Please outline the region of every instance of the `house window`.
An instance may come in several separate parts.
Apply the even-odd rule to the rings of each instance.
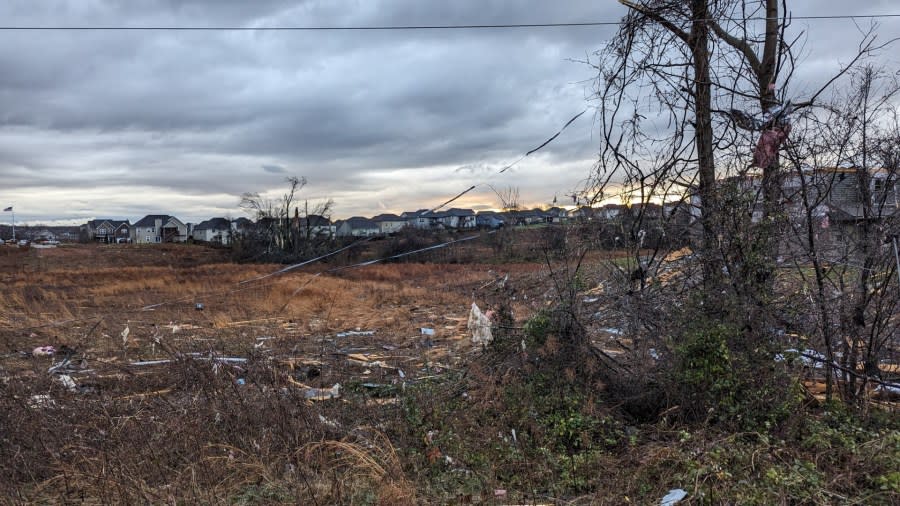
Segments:
[[[874,179],[874,191],[877,192],[883,192],[885,188],[885,180],[883,179]]]

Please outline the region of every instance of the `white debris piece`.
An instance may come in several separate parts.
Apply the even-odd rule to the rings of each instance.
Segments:
[[[32,395],[28,401],[29,408],[35,409],[51,407],[55,407],[55,403],[51,396],[46,394]]]
[[[41,346],[33,349],[32,353],[33,357],[37,358],[42,357],[49,357],[55,354],[56,350],[53,346]]]
[[[71,391],[76,391],[78,388],[76,383],[71,376],[63,374],[56,376],[56,380],[60,382],[64,387]]]
[[[304,391],[304,398],[311,400],[326,400],[340,397],[340,393],[341,385],[337,382],[332,388],[306,388]]]
[[[824,367],[824,365],[827,361],[827,358],[823,354],[811,349],[805,349],[801,351],[796,349],[787,349],[782,353],[776,354],[773,361],[780,362],[784,361],[788,358],[798,357],[802,365],[819,369]]]
[[[672,506],[679,502],[687,496],[687,492],[684,490],[679,488],[677,489],[673,489],[668,492],[666,496],[663,497],[661,501],[660,506]]]
[[[354,331],[347,331],[338,333],[334,336],[340,338],[355,336],[372,336],[376,333],[374,330],[368,331],[363,331],[358,330]]]
[[[486,345],[493,340],[491,329],[491,323],[489,318],[481,312],[477,305],[473,301],[471,308],[468,321],[468,329],[472,334],[472,340],[473,344],[477,344]]]

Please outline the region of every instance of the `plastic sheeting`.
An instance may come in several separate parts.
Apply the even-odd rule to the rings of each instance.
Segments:
[[[468,321],[468,329],[472,336],[472,342],[484,346],[492,342],[493,338],[491,330],[491,324],[490,320],[478,307],[475,303],[472,303]]]

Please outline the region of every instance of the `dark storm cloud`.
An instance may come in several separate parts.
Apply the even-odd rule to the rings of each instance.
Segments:
[[[521,186],[523,194],[538,200],[585,177],[598,146],[591,135],[591,116],[586,115],[532,160],[498,182],[492,173],[541,143],[584,107],[595,69],[572,61],[600,48],[616,27],[499,30],[364,32],[280,32],[68,31],[0,32],[0,174],[5,182],[0,197],[13,201],[17,189],[31,196],[46,188],[69,188],[80,209],[96,209],[98,213],[174,208],[198,216],[236,212],[237,195],[245,191],[279,191],[286,174],[307,176],[309,195],[337,198],[339,214],[366,213],[366,209],[426,206],[425,200],[440,200],[451,184],[463,187],[486,180]],[[105,26],[354,26],[616,21],[624,9],[619,3],[576,0],[569,2],[477,0],[448,2],[396,1],[264,1],[224,0],[72,1],[39,2],[15,0],[0,3],[0,17],[8,25]],[[853,24],[834,22],[823,35],[823,23],[810,22],[805,52],[809,71],[798,72],[798,82],[814,86],[833,70],[835,57],[848,54],[857,40]],[[822,14],[846,13],[844,1],[798,2],[795,12]],[[116,205],[85,190],[99,188],[128,189],[136,194]],[[853,13],[890,11],[891,1],[854,3]],[[46,215],[68,212],[63,192],[55,209],[44,200]],[[885,32],[896,31],[897,23],[884,24]]]

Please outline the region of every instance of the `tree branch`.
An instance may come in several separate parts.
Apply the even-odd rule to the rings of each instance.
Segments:
[[[652,10],[646,8],[645,6],[637,4],[629,0],[619,0],[620,3],[631,9],[641,13],[659,24],[678,37],[687,44],[691,45],[691,38],[689,34],[683,30],[679,28],[673,23]]]

